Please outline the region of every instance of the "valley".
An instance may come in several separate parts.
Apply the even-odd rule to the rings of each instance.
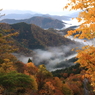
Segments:
[[[74,62],[72,60],[71,62],[67,60],[74,58],[76,54],[76,52],[75,51],[71,51],[72,49],[73,48],[77,46],[77,47],[81,48],[83,45],[83,43],[79,42],[75,41],[77,40],[73,40],[70,38],[65,38],[64,35],[66,35],[68,30],[74,30],[77,26],[78,28],[77,23],[75,27],[75,23],[70,20],[71,19],[63,15],[63,18],[60,16],[40,15],[42,16],[40,17],[35,16],[29,19],[18,20],[12,19],[5,19],[0,21],[8,24],[3,25],[6,26],[10,26],[12,30],[12,33],[16,33],[14,32],[18,31],[18,35],[13,37],[14,41],[15,41],[15,45],[18,47],[18,51],[12,54],[14,55],[19,59],[17,60],[23,61],[21,62],[27,63],[27,62],[29,58],[32,59],[36,66],[37,65],[44,64],[49,71],[65,68],[69,66],[72,66]],[[55,22],[54,21],[54,27],[53,27],[51,25],[52,24],[50,20],[55,20],[57,21],[59,20],[62,24],[62,20],[64,19],[64,24],[61,28],[63,29],[59,29],[53,28],[55,27],[56,27],[55,23],[58,24]],[[52,27],[44,27],[43,28],[39,26],[43,21],[47,21],[45,23],[50,23],[50,25]],[[30,24],[30,23],[32,19],[34,19],[34,23],[32,24]],[[59,22],[58,25],[60,26]],[[61,20],[58,19],[61,18]],[[36,25],[34,24],[37,23]]]
[[[68,37],[65,37],[65,36],[69,30],[75,30],[81,24],[76,21],[76,19],[72,21],[71,17],[65,16],[56,16],[58,15],[53,16],[46,14],[45,15],[41,14],[30,14],[24,15],[16,14],[12,14],[5,16],[8,17],[13,17],[12,19],[8,18],[5,18],[1,20],[0,25],[1,30],[0,30],[1,52],[0,50],[1,55],[0,60],[0,69],[1,75],[0,79],[3,80],[0,82],[3,86],[3,88],[5,88],[7,83],[6,80],[11,83],[13,91],[12,92],[11,87],[7,86],[9,92],[6,93],[12,93],[20,95],[19,93],[21,93],[21,95],[23,95],[27,92],[27,95],[43,95],[42,93],[46,93],[45,95],[58,95],[58,93],[62,93],[59,95],[84,95],[84,93],[88,93],[88,92],[92,93],[92,89],[90,83],[90,81],[86,81],[82,79],[83,77],[82,75],[85,73],[88,68],[84,67],[80,67],[79,63],[74,64],[77,60],[76,55],[77,55],[76,51],[77,49],[81,49],[84,45],[91,45],[94,43],[95,39],[91,40],[87,40],[86,43],[84,40],[76,38],[74,40],[73,35]],[[30,85],[30,82],[32,82],[32,85]],[[28,80],[33,80],[31,81]],[[33,88],[30,87],[35,87]],[[31,92],[32,94],[29,93]]]

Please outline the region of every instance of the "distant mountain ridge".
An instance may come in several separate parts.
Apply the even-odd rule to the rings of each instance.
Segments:
[[[0,17],[1,20],[6,19],[17,19],[15,20],[26,19],[31,18],[33,14],[28,13],[22,14],[17,14],[13,13],[15,14],[8,14],[4,16],[3,15],[1,19]]]
[[[66,14],[61,15],[63,16],[57,15],[53,15],[40,13],[28,10],[3,10],[0,12],[2,15],[5,14],[4,17],[3,15],[1,19],[0,17],[0,20],[5,19],[14,19],[18,20],[23,19],[28,19],[35,16],[48,17],[49,17],[60,20],[68,20],[71,18],[68,16],[66,16]]]
[[[12,14],[7,14],[1,18],[0,17],[1,20],[6,19],[12,19],[19,20],[24,19],[28,19],[35,16],[48,17],[49,17],[60,20],[68,20],[72,17],[66,16],[62,16],[54,15],[44,14],[34,13],[36,14],[30,13],[26,13],[22,14],[20,13],[18,14],[14,13],[10,13]]]
[[[70,19],[78,16],[79,12],[82,12],[78,10],[79,11],[70,11],[64,14],[64,10],[63,13],[63,15],[59,16],[61,15],[53,15],[40,13],[28,10],[2,10],[0,13],[3,14],[5,14],[5,17],[4,15],[1,19],[0,17],[1,21],[3,19],[14,19],[18,20],[22,19],[26,19],[36,16],[47,17],[51,17],[55,19],[62,20],[69,20]]]
[[[45,29],[50,28],[60,29],[66,26],[64,25],[65,23],[57,19],[55,19],[48,17],[44,17],[37,16],[27,19],[20,20],[10,19],[5,19],[0,21],[2,23],[14,24],[17,23],[24,22],[28,24],[34,24],[40,27]]]

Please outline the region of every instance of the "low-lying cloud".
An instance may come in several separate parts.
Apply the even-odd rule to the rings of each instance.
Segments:
[[[66,61],[74,57],[75,57],[76,53],[75,51],[71,51],[72,48],[78,47],[82,46],[78,43],[74,43],[76,44],[61,45],[63,46],[55,47],[48,47],[48,49],[47,50],[37,49],[33,50],[34,53],[32,55],[28,56],[23,55],[19,54],[14,53],[16,54],[14,54],[18,59],[19,60],[25,63],[27,63],[29,58],[33,61],[34,64],[38,66],[38,65],[43,64],[44,64],[49,71],[52,71],[53,70],[62,68],[70,65],[70,66],[74,63],[70,64],[72,63],[64,64],[65,60]],[[59,67],[57,68],[57,65],[61,63],[62,65],[63,63],[63,67],[59,65]]]
[[[78,38],[74,39],[71,37],[69,37],[69,39],[73,40],[77,43],[73,44],[64,45],[57,47],[48,47],[47,50],[37,49],[33,50],[34,53],[33,54],[29,56],[25,56],[20,54],[14,54],[18,59],[19,60],[25,63],[27,63],[29,58],[33,61],[34,64],[38,66],[38,65],[43,64],[44,64],[49,71],[50,71],[66,67],[67,65],[67,67],[73,65],[73,63],[71,62],[67,63],[66,64],[66,60],[68,62],[68,60],[75,57],[76,56],[76,52],[75,51],[71,51],[72,48],[78,47],[79,49],[84,45],[92,45],[94,40],[92,41],[93,40],[85,42],[83,41],[85,40],[77,39]]]
[[[75,57],[76,53],[75,51],[71,51],[71,49],[79,45],[75,44],[77,45],[71,44],[70,44],[66,46],[54,47],[48,47],[48,49],[47,50],[43,50],[39,49],[34,50],[35,53],[34,54],[32,57],[33,57],[33,61],[36,65],[45,64],[45,66],[46,66],[49,71],[50,69],[50,71],[54,69],[59,69],[54,67],[56,66],[56,65],[61,63],[62,62],[63,62],[74,57]],[[64,67],[64,62],[63,65]],[[68,64],[71,65],[73,64]],[[63,67],[58,67],[61,68]]]

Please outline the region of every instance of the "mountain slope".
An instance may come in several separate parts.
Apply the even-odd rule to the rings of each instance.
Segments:
[[[54,19],[47,17],[39,17],[35,16],[37,17],[33,17],[29,19],[25,20],[25,22],[31,24],[31,23],[41,27],[42,28],[56,28],[60,29],[66,26],[64,24],[62,21],[55,19]]]
[[[15,40],[13,37],[18,36],[16,35],[14,36],[12,33],[10,25],[5,23],[0,23],[0,30],[1,28],[0,34],[3,34],[4,36],[8,34],[10,34],[12,36],[6,39],[6,40],[11,43],[8,44],[12,45],[15,49],[18,49],[14,52],[24,54],[28,55],[33,52],[31,49],[26,48],[23,44],[19,43],[19,41]],[[16,30],[16,32],[17,32],[17,31]]]
[[[68,39],[63,37],[56,33],[50,32],[52,31],[45,30],[33,24],[29,24],[22,22],[23,23],[12,24],[11,27],[15,30],[12,32],[19,31],[19,35],[13,38],[24,46],[30,49],[43,49],[48,47],[49,46],[53,46],[53,47],[55,46],[66,45],[70,43],[74,43],[74,42]]]

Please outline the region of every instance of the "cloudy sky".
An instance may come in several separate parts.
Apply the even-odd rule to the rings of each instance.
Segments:
[[[57,14],[61,15],[67,12],[68,11],[63,11],[63,7],[65,6],[68,1],[69,0],[1,0],[0,3],[0,8],[4,10],[6,10],[7,8],[7,10],[11,9],[16,10],[30,10],[36,12],[48,14]]]

